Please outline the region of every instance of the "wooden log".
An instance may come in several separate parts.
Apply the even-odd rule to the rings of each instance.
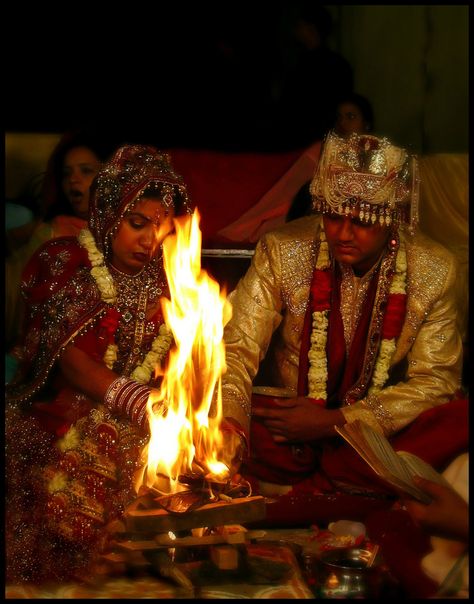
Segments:
[[[117,546],[124,550],[131,551],[151,551],[166,548],[201,546],[224,544],[242,544],[250,542],[251,540],[263,538],[267,533],[262,530],[252,530],[243,532],[239,534],[235,533],[206,535],[199,537],[191,536],[173,539],[165,534],[156,536],[154,540],[126,540],[115,543]]]
[[[147,509],[141,510],[135,509],[127,510],[124,515],[127,532],[140,533],[162,533],[175,532],[194,528],[223,526],[227,524],[253,522],[265,518],[266,510],[264,497],[260,496],[236,498],[229,502],[210,503],[181,515],[173,515],[162,509]]]
[[[238,568],[239,562],[239,552],[236,546],[229,545],[220,545],[216,546],[211,546],[211,559],[216,566],[221,570],[234,570]]]
[[[163,578],[168,578],[188,591],[193,592],[194,590],[194,586],[186,572],[171,560],[166,552],[149,552],[146,556],[154,569],[158,571]]]

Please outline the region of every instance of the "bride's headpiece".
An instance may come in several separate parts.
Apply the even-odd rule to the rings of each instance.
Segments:
[[[103,253],[107,246],[107,239],[118,226],[126,212],[131,210],[146,191],[155,190],[166,208],[174,207],[175,215],[191,213],[191,204],[183,178],[173,169],[169,155],[149,145],[124,145],[117,150],[99,172],[92,186],[89,213],[89,227],[99,248]]]

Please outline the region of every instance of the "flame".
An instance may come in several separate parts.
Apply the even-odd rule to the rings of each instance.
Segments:
[[[144,466],[136,486],[143,484],[164,492],[175,492],[181,489],[178,479],[180,475],[210,475],[222,480],[229,476],[229,468],[220,458],[225,447],[220,426],[222,414],[221,377],[226,368],[223,330],[231,315],[231,305],[226,299],[226,291],[220,291],[219,284],[201,269],[201,232],[199,228],[200,217],[196,208],[193,215],[174,218],[175,231],[163,241],[164,266],[170,289],[170,299],[162,298],[161,303],[166,324],[172,331],[176,346],[171,349],[167,368],[159,390],[148,400],[148,416],[150,427],[150,441],[141,454]],[[153,412],[164,404],[168,410],[164,413]]]

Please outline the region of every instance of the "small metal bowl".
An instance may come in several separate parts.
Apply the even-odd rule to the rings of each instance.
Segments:
[[[382,575],[380,571],[380,558],[376,556],[372,562],[372,554],[369,550],[358,548],[346,548],[348,549],[333,550],[320,555],[317,565],[317,581],[319,596],[327,598],[348,598],[361,597],[366,598],[377,597],[380,592],[382,581]]]

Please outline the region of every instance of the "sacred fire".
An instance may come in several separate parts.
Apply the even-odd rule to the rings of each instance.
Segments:
[[[231,315],[231,304],[227,301],[225,290],[221,292],[219,284],[201,269],[201,232],[199,228],[200,213],[196,209],[193,215],[174,219],[175,231],[165,239],[163,245],[164,265],[170,289],[170,299],[162,298],[161,303],[166,324],[173,334],[175,346],[171,349],[167,366],[163,372],[161,386],[149,399],[147,408],[150,427],[150,439],[142,454],[143,467],[136,480],[136,490],[139,495],[151,491],[157,494],[168,495],[189,489],[195,492],[197,483],[204,481],[207,487],[222,489],[222,484],[228,484],[231,478],[229,464],[236,451],[229,450],[235,441],[224,437],[221,429],[222,413],[221,377],[226,368],[223,330]]]

